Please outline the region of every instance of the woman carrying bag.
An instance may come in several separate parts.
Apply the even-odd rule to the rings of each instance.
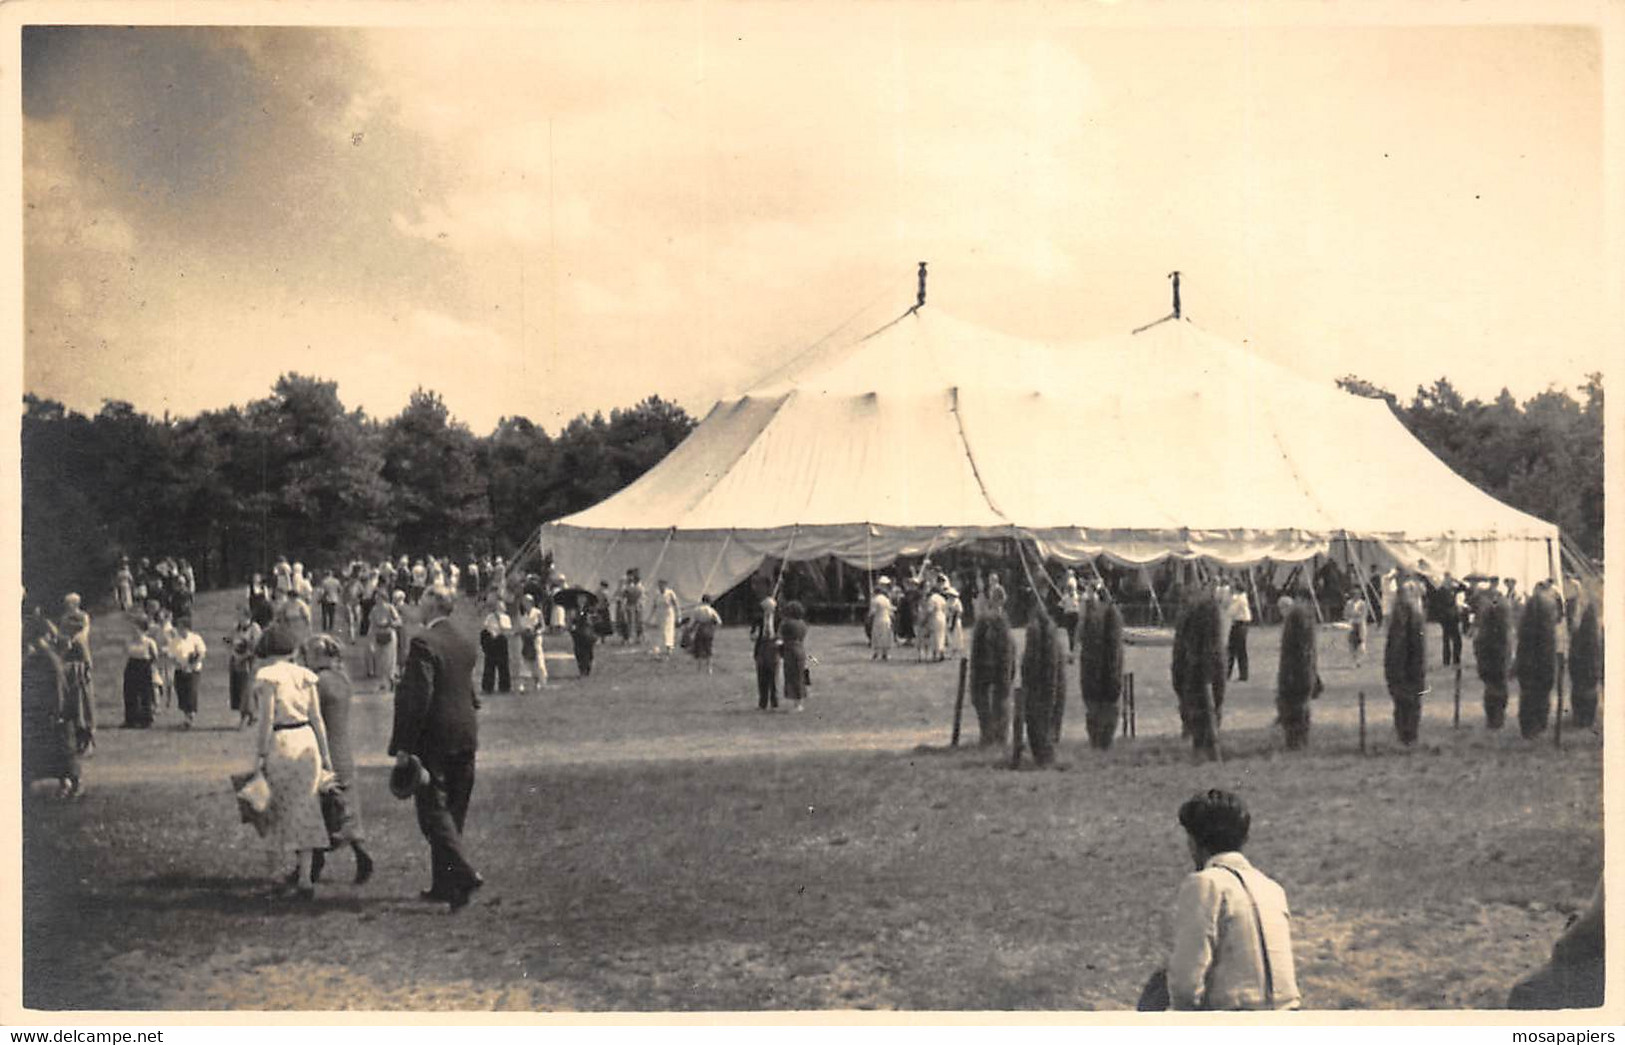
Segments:
[[[329,837],[320,806],[319,789],[332,775],[332,764],[316,675],[292,660],[299,646],[298,635],[287,624],[276,623],[263,635],[257,652],[263,663],[254,676],[254,703],[260,714],[255,763],[269,784],[271,795],[261,831],[266,848],[278,854],[294,851],[298,865],[289,879],[301,899],[314,899],[313,854],[329,847]]]

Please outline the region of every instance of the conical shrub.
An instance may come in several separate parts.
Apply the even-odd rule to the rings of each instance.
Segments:
[[[1039,612],[1028,625],[1022,661],[1022,690],[1025,725],[1034,760],[1040,767],[1053,764],[1065,692],[1064,680],[1066,645],[1062,632]]]
[[[1310,606],[1296,602],[1284,616],[1277,684],[1277,710],[1289,750],[1307,746],[1310,726],[1310,704],[1318,677],[1316,620]]]
[[[1569,662],[1574,723],[1581,728],[1591,728],[1595,721],[1601,672],[1602,649],[1600,623],[1596,600],[1588,597],[1578,617],[1571,643]]]
[[[1173,683],[1178,699],[1182,722],[1195,750],[1212,756],[1216,754],[1216,732],[1221,720],[1225,681],[1225,649],[1220,630],[1222,615],[1216,601],[1210,596],[1190,598],[1176,626],[1171,666]],[[1209,698],[1215,715],[1210,719],[1208,709]]]
[[[1102,749],[1109,748],[1114,738],[1119,718],[1124,650],[1122,616],[1114,604],[1091,600],[1085,604],[1078,643],[1080,688],[1085,707],[1087,731],[1090,745]]]
[[[1486,727],[1493,730],[1500,729],[1504,724],[1509,694],[1510,634],[1510,610],[1500,593],[1491,593],[1481,606],[1474,624],[1474,651],[1478,674],[1484,686],[1483,699]]]
[[[1386,643],[1384,661],[1385,680],[1394,706],[1394,721],[1397,738],[1405,745],[1415,744],[1419,734],[1422,696],[1426,689],[1426,659],[1425,620],[1420,607],[1413,597],[1404,593],[1394,601]]]
[[[972,634],[970,668],[971,699],[980,726],[980,742],[983,746],[1004,744],[1009,734],[1011,685],[1017,666],[1014,634],[1009,622],[1001,613],[989,612],[977,620]]]
[[[1550,594],[1543,590],[1533,593],[1526,602],[1518,630],[1518,649],[1516,671],[1519,687],[1518,715],[1520,731],[1525,738],[1533,738],[1543,733],[1547,727],[1551,709],[1551,695],[1556,679],[1556,636],[1557,604]]]

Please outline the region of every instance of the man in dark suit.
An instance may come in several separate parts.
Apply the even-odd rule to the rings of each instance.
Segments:
[[[474,780],[477,742],[476,699],[473,684],[476,651],[473,643],[458,633],[450,621],[456,593],[438,585],[422,596],[426,626],[411,639],[407,660],[395,696],[393,731],[388,752],[403,766],[415,755],[427,772],[428,780],[419,785],[414,795],[419,827],[431,846],[432,887],[421,895],[426,899],[447,902],[453,911],[468,905],[472,892],[484,882],[463,854],[462,833]]]

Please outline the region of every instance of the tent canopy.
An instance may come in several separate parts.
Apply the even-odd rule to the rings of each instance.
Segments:
[[[743,394],[717,403],[687,440],[635,483],[593,507],[542,526],[537,538],[574,583],[597,584],[637,566],[645,579],[666,578],[686,604],[734,586],[769,556],[799,561],[833,555],[863,569],[990,536],[1031,539],[1043,556],[1073,563],[1102,554],[1124,564],[1147,564],[1169,557],[1210,557],[1228,564],[1304,560],[1340,544],[1431,571],[1516,577],[1524,589],[1552,573],[1559,530],[1477,490],[1416,441],[1383,403],[1312,382],[1181,320],[1168,320],[1133,334],[1066,346],[1031,343],[972,326],[931,308],[914,309],[868,336],[801,356]]]

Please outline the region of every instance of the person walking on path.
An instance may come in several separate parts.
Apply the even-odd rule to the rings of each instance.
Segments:
[[[39,779],[52,779],[58,782],[56,797],[63,799],[74,798],[82,793],[80,767],[75,734],[76,715],[69,706],[69,695],[62,661],[52,647],[54,635],[52,625],[42,616],[31,614],[23,622],[23,653],[21,669],[21,724],[22,784],[25,795],[30,784]]]
[[[444,588],[432,588],[424,595],[426,626],[411,639],[405,671],[396,690],[393,729],[388,749],[398,768],[410,767],[415,758],[424,771],[414,792],[418,824],[430,847],[432,886],[422,894],[425,899],[448,903],[453,912],[467,905],[483,881],[463,851],[463,833],[475,777],[478,705],[472,678],[478,651],[450,622],[456,594]]]
[[[250,608],[246,603],[239,606],[239,618],[234,630],[223,639],[228,645],[229,691],[230,708],[239,714],[238,728],[244,728],[254,723],[255,713],[251,698],[252,682],[256,665],[254,652],[262,632],[261,627],[253,620]]]
[[[395,686],[397,651],[403,623],[398,604],[404,602],[404,593],[397,591],[393,601],[380,589],[374,604],[369,622],[371,635],[365,649],[366,670],[369,678],[383,678],[381,688],[387,690]]]
[[[334,637],[325,634],[314,637],[306,644],[305,657],[307,666],[315,673],[322,720],[327,731],[329,753],[336,784],[324,801],[335,807],[336,815],[326,819],[330,843],[334,846],[349,845],[354,855],[356,866],[354,882],[359,885],[369,880],[375,865],[364,844],[366,840],[351,727],[352,686],[344,665],[343,649]],[[316,863],[325,863],[325,858],[312,857]],[[317,872],[313,864],[313,879]]]
[[[150,635],[146,619],[138,614],[132,622],[136,633],[125,644],[126,662],[123,680],[124,728],[149,728],[153,723],[155,698],[154,683],[158,653],[156,642]]]
[[[319,789],[333,768],[315,673],[293,661],[300,647],[299,634],[285,623],[276,623],[262,637],[256,654],[266,663],[255,672],[254,701],[260,716],[256,747],[257,763],[271,789],[263,836],[264,845],[275,854],[295,853],[296,867],[288,882],[302,899],[314,899],[314,854],[327,848],[330,842],[320,806]]]
[[[175,636],[170,651],[174,666],[175,702],[183,717],[182,728],[191,729],[198,709],[198,684],[207,650],[207,646],[201,635],[192,630],[191,616],[181,616],[175,622]]]

